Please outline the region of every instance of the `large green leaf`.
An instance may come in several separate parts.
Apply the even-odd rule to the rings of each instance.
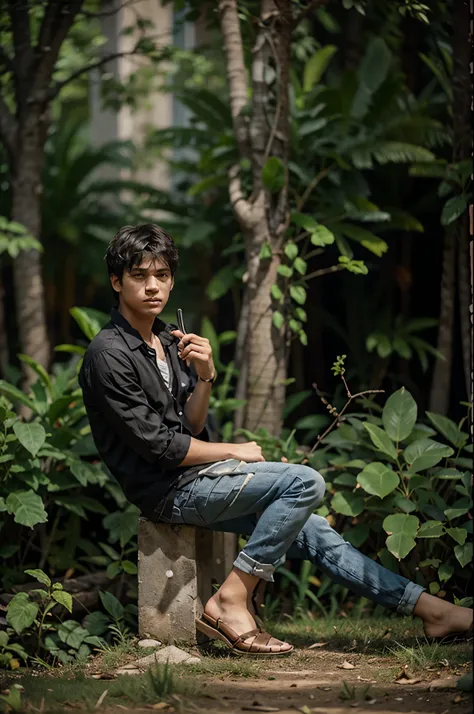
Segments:
[[[443,458],[451,456],[454,453],[452,448],[428,438],[417,440],[408,446],[404,453],[404,458],[409,467],[410,473],[415,473],[437,465]]]
[[[444,533],[444,527],[442,521],[430,520],[422,524],[417,534],[417,537],[422,538],[440,538]]]
[[[26,575],[27,574],[33,577],[41,583],[49,588],[52,585],[50,577],[40,569],[29,569],[24,571]]]
[[[441,220],[442,225],[446,226],[455,221],[466,211],[469,201],[469,195],[458,195],[450,198],[445,204],[442,211]]]
[[[4,380],[0,380],[0,393],[6,396],[13,403],[17,401],[29,407],[33,412],[38,413],[40,411],[37,404],[23,392],[19,389]]]
[[[27,354],[19,353],[17,355],[20,360],[25,363],[29,365],[32,369],[39,377],[43,385],[46,389],[48,393],[50,393],[51,387],[51,380],[47,372],[43,366]]]
[[[331,501],[331,506],[335,512],[348,516],[356,517],[362,513],[365,507],[364,496],[348,492],[344,492],[340,491],[335,494]]]
[[[322,247],[333,244],[335,240],[334,234],[325,226],[321,225],[317,225],[311,232],[311,237],[310,239],[312,244],[317,246]]]
[[[72,608],[73,602],[71,594],[63,590],[57,590],[52,593],[53,599],[59,604],[66,608],[71,614]]]
[[[457,559],[463,568],[472,561],[473,555],[473,544],[474,543],[470,542],[463,545],[458,545],[454,548],[454,552]]]
[[[384,407],[382,417],[383,425],[385,430],[392,440],[398,443],[411,435],[417,419],[417,406],[415,401],[409,392],[403,387],[390,396]]]
[[[398,560],[402,560],[416,545],[415,539],[419,524],[419,519],[415,516],[404,514],[397,514],[386,517],[383,523],[383,528],[389,535],[386,541],[387,548]]]
[[[358,475],[357,480],[364,490],[368,493],[383,498],[392,492],[399,485],[399,476],[390,468],[380,462],[373,462],[365,467],[362,472]]]
[[[468,438],[467,434],[463,433],[456,423],[444,416],[431,412],[427,411],[426,414],[435,427],[451,444],[457,448],[461,447],[466,443]]]
[[[45,430],[41,424],[33,422],[26,423],[20,422],[15,422],[13,426],[13,430],[18,439],[25,449],[35,457],[45,442],[46,438],[46,434]]]
[[[372,93],[376,92],[385,80],[388,74],[391,62],[392,55],[384,40],[380,37],[375,37],[369,44],[366,52],[360,66],[359,72],[360,80],[369,90]]]
[[[383,429],[371,423],[364,422],[363,426],[368,432],[373,443],[376,448],[392,458],[392,459],[396,460],[397,456],[396,448],[388,435]]]
[[[306,94],[318,83],[337,49],[337,47],[333,45],[328,45],[315,51],[305,65],[303,77],[303,90]]]
[[[10,601],[8,605],[6,619],[8,624],[19,634],[24,630],[32,625],[37,615],[39,608],[38,604],[29,600],[28,594],[24,592],[19,592]]]
[[[446,531],[447,534],[460,545],[463,546],[466,540],[468,534],[466,528],[447,528]]]
[[[214,301],[219,299],[226,294],[231,287],[235,279],[234,274],[234,269],[232,265],[228,265],[223,267],[214,274],[207,287],[206,293],[210,300]]]
[[[264,185],[270,192],[274,193],[280,191],[285,184],[286,176],[285,167],[280,158],[272,156],[268,158],[262,170],[262,180]]]
[[[108,592],[104,592],[100,591],[99,594],[102,603],[104,607],[114,620],[120,620],[124,614],[124,610],[123,606],[120,602],[112,593]]]
[[[27,526],[32,527],[39,523],[43,523],[48,520],[46,511],[45,511],[42,499],[32,490],[26,491],[15,491],[9,494],[6,500],[6,504],[8,512],[14,515],[15,522]]]
[[[84,308],[74,307],[70,309],[70,313],[86,337],[91,341],[101,329],[109,320],[109,316],[102,312],[92,308]]]

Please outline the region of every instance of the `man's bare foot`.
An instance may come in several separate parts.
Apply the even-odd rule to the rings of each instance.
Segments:
[[[426,593],[422,593],[415,607],[413,615],[420,617],[423,621],[425,634],[428,638],[442,638],[452,634],[465,634],[473,624],[473,610],[469,608],[464,608],[442,600]]]
[[[239,600],[234,598],[227,593],[221,593],[219,589],[216,594],[205,605],[204,612],[214,619],[220,619],[238,634],[243,634],[257,628],[253,617],[247,608],[241,604]],[[292,649],[291,645],[272,637],[268,644],[271,648],[271,652],[282,652]],[[245,640],[246,643],[252,643],[254,636]]]

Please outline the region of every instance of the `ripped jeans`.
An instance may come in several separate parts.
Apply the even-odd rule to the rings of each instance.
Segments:
[[[323,500],[326,486],[323,477],[309,466],[276,462],[245,463],[234,460],[209,465],[196,479],[180,488],[176,493],[171,517],[163,520],[170,523],[192,525],[250,536],[247,543],[234,562],[234,566],[246,573],[255,575],[267,581],[273,581],[274,570],[288,558],[309,560],[324,572],[335,582],[343,585],[359,595],[404,614],[411,614],[424,588],[386,569],[357,550],[332,529],[326,519],[313,513]]]

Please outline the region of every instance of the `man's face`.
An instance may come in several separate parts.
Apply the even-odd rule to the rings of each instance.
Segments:
[[[162,312],[168,301],[170,292],[174,284],[169,267],[163,260],[155,258],[144,258],[141,263],[133,267],[131,271],[124,270],[121,283],[116,275],[110,276],[112,286],[120,295],[120,306],[125,306],[130,310],[143,316],[148,315],[157,316]]]

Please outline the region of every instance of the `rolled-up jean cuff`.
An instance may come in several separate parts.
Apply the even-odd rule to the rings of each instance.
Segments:
[[[241,551],[234,562],[233,565],[237,568],[248,574],[257,576],[258,577],[269,582],[274,582],[273,574],[276,568],[284,562],[285,562],[285,555],[274,564],[266,564],[257,562],[243,551]]]
[[[411,615],[420,596],[426,589],[421,586],[412,582],[408,582],[403,595],[396,609],[400,614]]]

